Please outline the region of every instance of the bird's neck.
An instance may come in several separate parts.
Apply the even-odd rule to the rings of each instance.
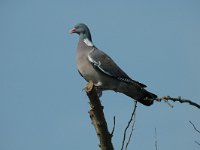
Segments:
[[[91,35],[89,32],[88,33],[80,34],[79,39],[79,40],[84,42],[87,46],[93,46]]]
[[[90,32],[85,32],[87,33],[82,33],[79,35],[79,39],[83,40],[86,39],[90,40],[92,43],[92,40]]]

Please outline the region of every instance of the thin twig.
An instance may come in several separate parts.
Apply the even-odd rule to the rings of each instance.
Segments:
[[[189,121],[190,123],[193,127],[196,132],[200,133],[200,132],[196,127],[191,121]],[[196,144],[200,146],[200,143],[196,141],[194,141]]]
[[[113,128],[111,134],[111,136],[112,138],[115,130],[115,115],[113,118]]]
[[[169,107],[173,108],[174,106],[167,100],[164,101],[168,104]]]
[[[189,121],[192,126],[193,126],[194,130],[198,132],[199,134],[200,132],[191,121]]]
[[[132,136],[133,131],[135,124],[136,112],[135,112],[132,125],[130,134],[128,140],[126,144],[125,150],[127,150],[129,144]],[[136,106],[133,107],[136,108]]]
[[[133,112],[132,111],[131,117],[124,131],[123,139],[122,144],[121,150],[123,150],[125,141],[126,139],[126,133],[133,119],[133,117],[135,114],[137,105],[137,101],[135,101]],[[131,135],[132,135],[132,134],[131,133]],[[128,143],[129,145],[129,142]],[[127,144],[127,146],[128,146],[128,145]]]
[[[196,144],[200,146],[200,143],[196,141],[195,142]]]
[[[155,149],[158,150],[157,139],[157,131],[155,127]]]
[[[163,100],[166,101],[170,100],[174,102],[177,102],[175,101],[182,103],[187,103],[200,109],[200,104],[198,104],[188,99],[184,99],[179,96],[178,98],[174,98],[169,96],[164,96],[164,97],[152,99],[153,100],[159,101],[159,102]]]

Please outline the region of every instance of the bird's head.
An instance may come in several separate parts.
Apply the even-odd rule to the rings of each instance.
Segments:
[[[81,39],[86,39],[86,38],[90,40],[91,42],[92,40],[89,28],[87,27],[88,26],[82,23],[79,23],[75,25],[70,31],[71,34],[74,33],[80,34],[79,35]]]

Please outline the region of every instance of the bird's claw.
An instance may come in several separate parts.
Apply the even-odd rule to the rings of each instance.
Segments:
[[[89,81],[83,89],[84,90],[87,92],[90,92],[93,88],[94,85],[92,81]]]

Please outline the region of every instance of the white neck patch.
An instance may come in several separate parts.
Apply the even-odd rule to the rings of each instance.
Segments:
[[[84,43],[88,46],[93,46],[93,44],[90,40],[86,38],[85,40],[84,38]]]

